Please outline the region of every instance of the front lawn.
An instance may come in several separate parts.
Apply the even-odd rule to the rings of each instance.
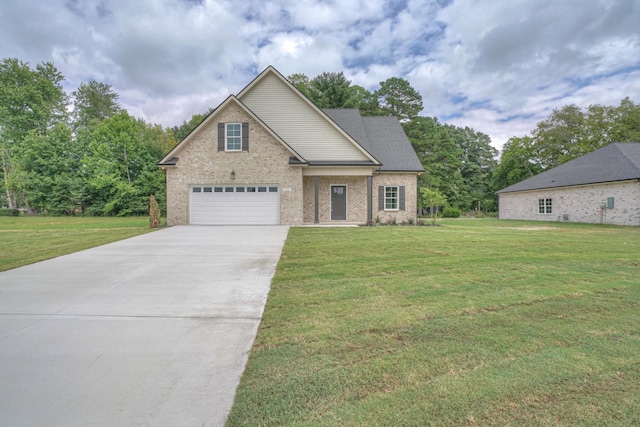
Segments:
[[[149,232],[149,217],[144,217],[115,218],[111,217],[53,217],[41,216],[10,217],[0,216],[0,272],[9,269],[82,250]]]
[[[484,220],[443,220],[440,227],[291,228],[275,277],[261,325],[227,425],[264,425],[418,426],[427,425],[640,425],[640,229],[577,224],[517,222]]]

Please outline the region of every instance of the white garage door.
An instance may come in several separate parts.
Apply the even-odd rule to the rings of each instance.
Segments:
[[[211,186],[203,185],[190,187],[190,223],[201,225],[246,224],[280,224],[280,203],[278,186],[263,185],[223,186]]]

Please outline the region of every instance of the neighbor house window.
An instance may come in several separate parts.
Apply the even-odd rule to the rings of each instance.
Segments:
[[[226,123],[225,136],[226,134],[226,143],[225,147],[226,151],[242,151],[242,127],[241,123]]]
[[[386,186],[384,194],[384,210],[398,210],[398,204],[399,186]]]
[[[539,205],[538,209],[540,214],[551,214],[552,212],[552,199],[548,198],[546,199],[539,199]]]

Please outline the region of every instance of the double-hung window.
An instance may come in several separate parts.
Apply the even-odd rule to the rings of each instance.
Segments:
[[[550,198],[541,198],[540,200],[539,198],[538,213],[541,214],[551,214],[552,212],[552,199]]]
[[[385,186],[384,193],[384,210],[399,210],[399,186]]]
[[[225,151],[242,151],[242,127],[241,123],[226,123],[225,126]]]

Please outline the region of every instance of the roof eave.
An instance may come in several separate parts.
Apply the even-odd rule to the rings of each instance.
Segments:
[[[508,187],[502,190],[495,192],[495,194],[514,193],[532,191],[548,190],[552,189],[567,188],[583,186],[594,185],[632,181],[640,182],[640,176],[636,178],[630,178],[615,180],[601,181],[585,182],[573,184],[569,184],[553,186],[543,186],[531,188],[524,189],[508,190]]]

